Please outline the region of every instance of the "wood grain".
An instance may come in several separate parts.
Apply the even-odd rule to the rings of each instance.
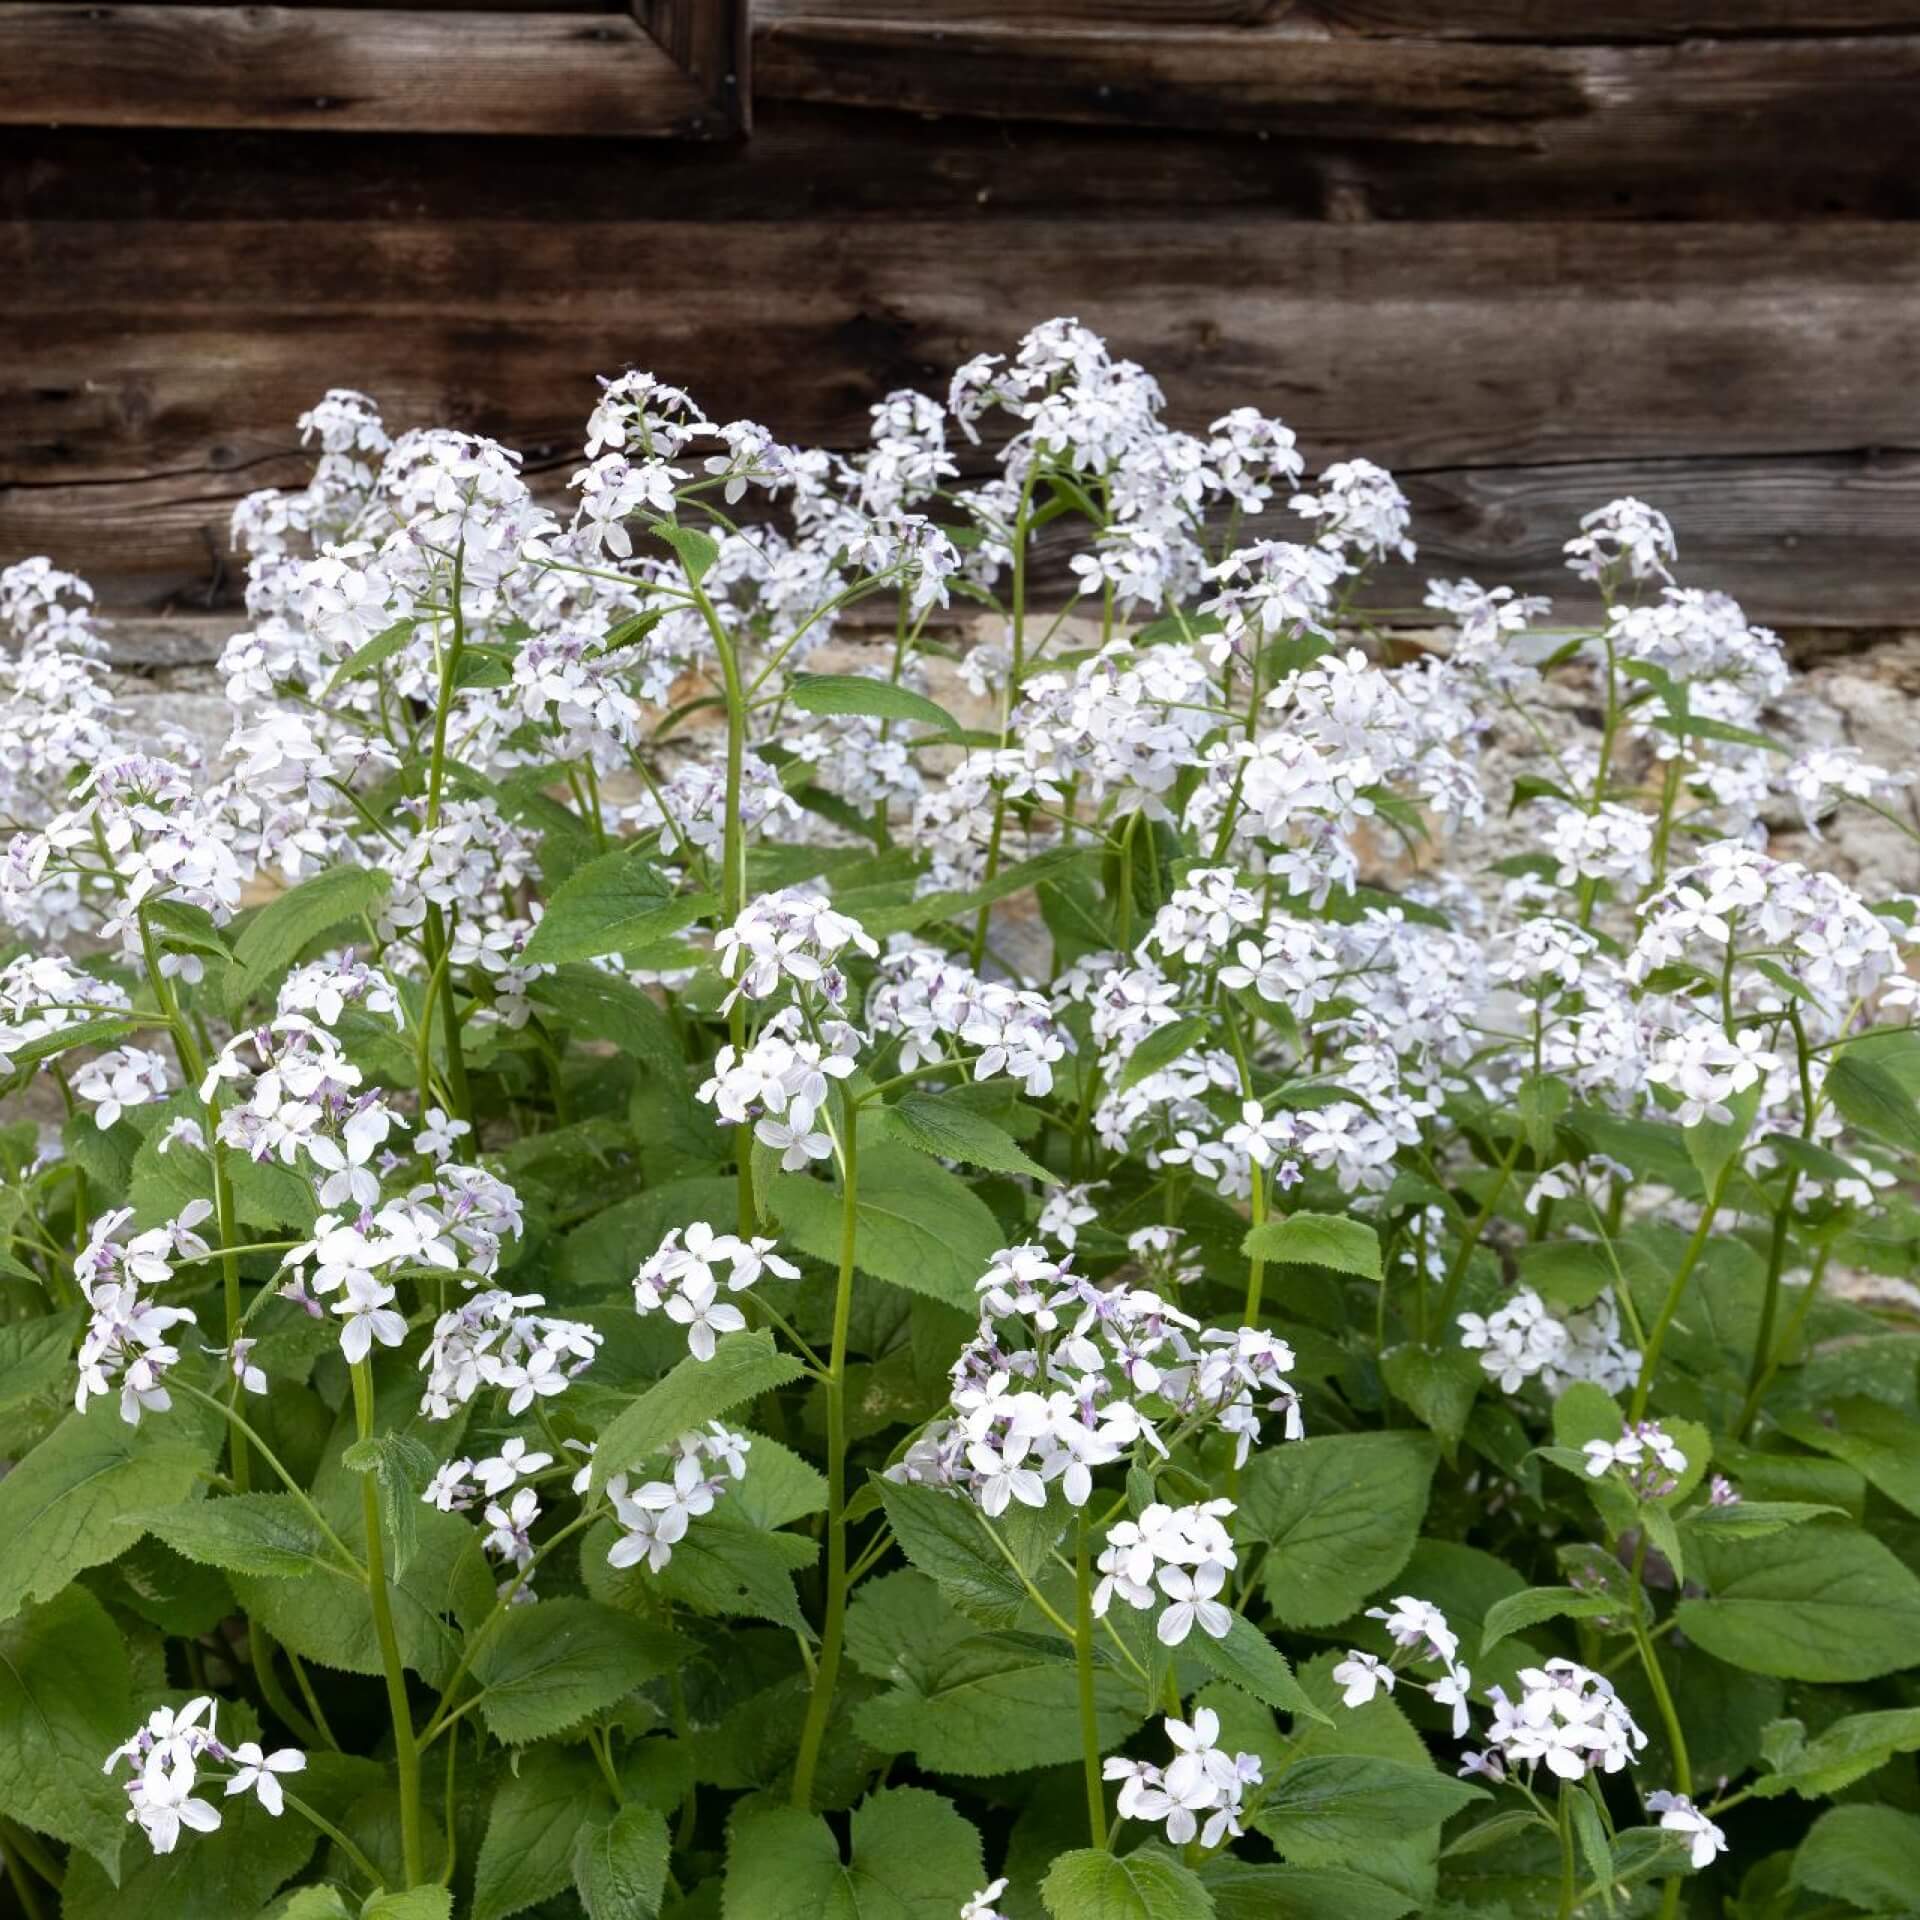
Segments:
[[[266,127],[347,132],[392,128],[417,133],[661,135],[695,138],[727,131],[712,106],[650,34],[631,16],[610,13],[374,11],[324,7],[103,5],[0,0],[0,123],[165,127]]]

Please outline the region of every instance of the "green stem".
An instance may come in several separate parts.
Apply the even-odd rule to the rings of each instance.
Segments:
[[[791,1799],[796,1808],[810,1811],[814,1778],[831,1711],[843,1639],[847,1586],[847,1548],[845,1515],[846,1373],[858,1224],[858,1114],[854,1103],[843,1094],[841,1143],[842,1211],[839,1264],[828,1371],[824,1386],[827,1412],[827,1590],[819,1659],[796,1762]]]
[[[403,1862],[407,1888],[420,1885],[425,1877],[420,1760],[388,1588],[376,1476],[361,1476],[362,1506],[367,1539],[367,1568],[374,1623],[383,1667],[396,1748]],[[374,1395],[370,1363],[363,1359],[352,1366],[357,1437],[364,1442],[373,1435]]]
[[[1571,1818],[1570,1786],[1563,1781],[1559,1790],[1557,1806],[1557,1827],[1561,1857],[1561,1884],[1558,1910],[1559,1920],[1572,1920],[1575,1910],[1576,1880],[1575,1857]]]
[[[1743,1441],[1749,1431],[1774,1377],[1786,1355],[1794,1350],[1818,1297],[1831,1250],[1824,1246],[1816,1256],[1810,1277],[1791,1319],[1760,1377],[1750,1388],[1736,1427],[1737,1434]]]
[[[1663,1343],[1692,1273],[1704,1251],[1727,1185],[1740,1156],[1732,1154],[1716,1179],[1704,1211],[1678,1267],[1649,1336],[1631,1406],[1630,1422],[1643,1420]]]
[[[1075,1645],[1079,1718],[1092,1844],[1102,1850],[1109,1844],[1094,1682],[1092,1591],[1087,1512],[1083,1506],[1077,1515],[1075,1565],[1077,1603]]]
[[[1494,1214],[1510,1180],[1523,1143],[1524,1135],[1516,1132],[1513,1143],[1498,1170],[1498,1177],[1486,1200],[1468,1227],[1456,1249],[1445,1278],[1437,1319],[1441,1337],[1445,1339],[1445,1329],[1452,1324],[1453,1311],[1472,1256]]]
[[[374,1893],[385,1889],[384,1877],[368,1857],[347,1835],[310,1805],[283,1787],[282,1792],[285,1803],[336,1845],[368,1882]]]
[[[25,1920],[45,1920],[45,1911],[33,1882],[22,1861],[7,1838],[0,1836],[0,1859],[4,1860],[7,1877],[14,1890]]]
[[[291,1701],[273,1668],[274,1642],[256,1620],[248,1623],[248,1643],[253,1671],[262,1696],[269,1707],[306,1747],[321,1745],[322,1737],[319,1727]]]

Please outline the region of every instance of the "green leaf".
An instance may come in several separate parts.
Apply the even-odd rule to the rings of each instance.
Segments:
[[[70,1857],[60,1902],[61,1920],[185,1920],[189,1917],[251,1915],[287,1880],[304,1866],[317,1845],[314,1830],[290,1811],[279,1817],[270,1816],[251,1794],[220,1801],[221,1827],[210,1834],[184,1834],[173,1852],[155,1856],[138,1837],[123,1862],[118,1886],[89,1854]]]
[[[1399,1920],[1421,1904],[1413,1896],[1358,1873],[1337,1868],[1318,1869],[1276,1864],[1251,1864],[1223,1852],[1203,1862],[1199,1877],[1214,1901],[1216,1920]]]
[[[903,902],[889,889],[875,889],[882,896],[870,903],[864,902],[857,888],[835,898],[835,907],[857,918],[870,935],[881,940],[893,933],[916,931],[940,921],[969,918],[981,908],[1083,868],[1098,858],[1096,852],[1084,847],[1056,847],[1008,868],[972,889],[928,893]]]
[[[732,1818],[721,1912],[724,1920],[949,1920],[985,1881],[979,1835],[946,1799],[922,1789],[904,1786],[871,1793],[854,1811],[850,1820],[851,1862],[843,1860],[839,1844],[825,1820],[795,1808],[754,1800],[741,1801]]]
[[[1376,1281],[1382,1277],[1378,1236],[1372,1227],[1344,1216],[1301,1212],[1249,1229],[1243,1244],[1244,1253],[1270,1262],[1318,1266]]]
[[[527,993],[556,1023],[577,1030],[591,1038],[612,1043],[622,1054],[674,1073],[684,1072],[684,1055],[667,1013],[648,993],[619,976],[589,965],[567,964],[530,982]]]
[[[1317,1755],[1300,1759],[1284,1769],[1252,1822],[1285,1856],[1301,1865],[1340,1866],[1365,1857],[1367,1848],[1422,1828],[1435,1827],[1473,1801],[1487,1796],[1479,1789],[1433,1770],[1387,1759],[1346,1755]]]
[[[1920,1884],[1920,1816],[1885,1805],[1854,1804],[1828,1809],[1814,1824],[1795,1856],[1791,1876],[1793,1885],[1883,1915],[1913,1913]]]
[[[1822,1091],[1842,1116],[1853,1125],[1909,1152],[1920,1152],[1920,1113],[1914,1099],[1887,1068],[1850,1049],[1837,1052],[1832,1058]]]
[[[1051,1920],[1206,1920],[1215,1913],[1214,1899],[1198,1876],[1171,1855],[1151,1845],[1123,1857],[1089,1847],[1057,1856],[1039,1890]]]
[[[1228,1634],[1218,1640],[1201,1630],[1190,1635],[1185,1647],[1217,1675],[1273,1709],[1328,1723],[1331,1717],[1321,1711],[1301,1688],[1285,1658],[1266,1636],[1242,1615],[1234,1614]]]
[[[427,1886],[404,1891],[387,1891],[374,1896],[361,1910],[361,1920],[452,1920],[453,1898],[450,1888]]]
[[[390,1548],[390,1569],[396,1576],[404,1573],[417,1547],[423,1495],[437,1467],[435,1456],[425,1443],[410,1434],[390,1430],[350,1444],[341,1454],[341,1464],[351,1472],[373,1474],[377,1486],[383,1531]]]
[[[557,1734],[615,1706],[634,1688],[667,1669],[684,1651],[677,1638],[588,1599],[561,1597],[510,1610],[473,1659],[472,1671],[482,1688],[481,1711],[493,1736],[512,1746]]]
[[[973,1633],[954,1639],[898,1675],[894,1689],[862,1701],[853,1715],[861,1739],[883,1753],[912,1752],[923,1769],[959,1775],[996,1775],[1073,1761],[1081,1755],[1075,1668],[1057,1641],[1016,1634]],[[1134,1731],[1144,1717],[1137,1684],[1118,1672],[1102,1667],[1095,1672],[1095,1716],[1102,1748],[1114,1748]]]
[[[289,1493],[250,1493],[197,1500],[123,1516],[123,1523],[152,1533],[177,1552],[196,1562],[230,1571],[272,1578],[300,1578],[324,1572],[350,1582],[355,1578],[341,1563],[316,1524]]]
[[[187,1497],[211,1464],[214,1450],[205,1428],[193,1411],[181,1408],[130,1427],[119,1418],[116,1396],[98,1398],[85,1414],[71,1413],[0,1481],[0,1538],[7,1546],[0,1568],[0,1620],[11,1616],[25,1601],[51,1599],[80,1571],[115,1558],[134,1538],[123,1517],[157,1506],[169,1506]]]
[[[371,912],[387,897],[392,879],[383,869],[338,864],[324,869],[270,901],[249,918],[234,943],[234,963],[227,974],[226,1000],[229,1013],[236,1013],[323,935]]]
[[[803,673],[794,675],[788,692],[791,703],[802,711],[821,715],[852,715],[916,722],[947,732],[960,731],[959,722],[946,709],[922,695],[893,683],[859,675],[826,675]]]
[[[143,1023],[129,1016],[107,1015],[79,1019],[62,1028],[29,1041],[8,1042],[4,1048],[5,1056],[14,1063],[14,1077],[18,1077],[21,1070],[80,1047],[115,1044],[136,1032]]]
[[[335,671],[328,683],[323,698],[330,697],[349,681],[363,676],[400,651],[408,643],[416,623],[415,617],[409,616],[386,627],[354,651]]]
[[[555,964],[583,961],[644,946],[688,927],[714,904],[708,895],[677,896],[649,856],[635,849],[621,849],[598,856],[579,867],[554,893],[523,954],[528,963]]]
[[[1569,1803],[1573,1827],[1590,1876],[1603,1887],[1610,1888],[1616,1876],[1612,1846],[1594,1798],[1587,1792],[1574,1792]]]
[[[768,1530],[755,1525],[729,1502],[708,1515],[675,1547],[670,1563],[656,1574],[641,1563],[627,1569],[609,1567],[605,1558],[618,1533],[608,1522],[594,1528],[584,1549],[585,1583],[593,1597],[643,1617],[657,1618],[662,1600],[681,1604],[701,1614],[766,1619],[810,1638],[814,1633],[801,1610],[793,1574],[818,1559],[818,1543],[798,1533]],[[759,1448],[769,1443],[757,1440],[748,1478],[759,1461]]]
[[[1728,1507],[1704,1504],[1689,1512],[1680,1523],[1683,1536],[1690,1545],[1704,1538],[1737,1539],[1760,1538],[1813,1520],[1830,1517],[1847,1518],[1847,1510],[1831,1504],[1784,1501],[1753,1501],[1744,1499]]]
[[[120,1783],[102,1771],[103,1758],[125,1738],[133,1725],[128,1659],[119,1631],[94,1595],[75,1585],[0,1626],[0,1815],[89,1853],[111,1874],[116,1874],[126,1825],[126,1799]]]
[[[622,1808],[606,1826],[583,1829],[575,1841],[572,1860],[574,1884],[590,1920],[649,1920],[659,1912],[669,1860],[670,1844],[664,1815],[654,1808],[632,1803]]]
[[[506,1776],[495,1793],[477,1863],[474,1898],[474,1920],[503,1920],[560,1892],[572,1879],[577,1846],[584,1826],[608,1819],[614,1808],[596,1767],[585,1751],[577,1747],[537,1747],[519,1757],[518,1771]]]
[[[1431,1429],[1451,1455],[1464,1434],[1486,1375],[1475,1353],[1455,1346],[1426,1346],[1410,1343],[1391,1348],[1381,1355],[1381,1371],[1393,1393]]]
[[[1596,1619],[1619,1613],[1619,1603],[1601,1592],[1585,1592],[1569,1587],[1531,1588],[1496,1602],[1487,1612],[1481,1644],[1482,1655],[1510,1636],[1554,1618]]]
[[[690,581],[697,585],[718,559],[720,549],[716,539],[699,529],[670,523],[657,523],[653,529],[672,550]]]
[[[1617,1283],[1614,1267],[1604,1248],[1597,1243],[1571,1240],[1534,1243],[1519,1250],[1517,1257],[1521,1281],[1551,1303],[1574,1311],[1591,1306],[1603,1291]]]
[[[1857,1469],[1877,1489],[1910,1513],[1920,1515],[1920,1429],[1909,1414],[1876,1400],[1853,1395],[1832,1406],[1833,1425],[1805,1410],[1778,1413],[1777,1423],[1793,1438],[1812,1450],[1830,1455]]]
[[[762,1329],[728,1334],[719,1340],[712,1360],[703,1362],[690,1354],[622,1412],[602,1431],[594,1458],[593,1485],[598,1491],[613,1474],[630,1469],[665,1448],[682,1433],[696,1429],[741,1403],[798,1378],[805,1370],[800,1360],[777,1349],[771,1332]]]
[[[1920,1580],[1879,1541],[1851,1526],[1823,1521],[1766,1538],[1707,1543],[1701,1557],[1711,1598],[1681,1600],[1677,1624],[1689,1640],[1711,1655],[1750,1672],[1811,1681],[1842,1682],[1872,1679],[1920,1663]]]
[[[901,1549],[913,1566],[936,1581],[948,1599],[973,1619],[992,1628],[1014,1626],[1027,1602],[1026,1590],[1017,1571],[995,1547],[977,1508],[965,1496],[941,1489],[875,1478],[871,1483],[879,1495]]]
[[[1811,1799],[1834,1795],[1885,1764],[1894,1754],[1920,1750],[1920,1709],[1906,1708],[1850,1715],[1833,1723],[1809,1743],[1800,1738],[1776,1763],[1776,1770],[1757,1779],[1750,1790],[1759,1797],[1777,1797],[1790,1792]],[[1798,1722],[1776,1722],[1769,1732],[1785,1727],[1803,1736]]]
[[[909,1093],[883,1111],[894,1135],[923,1153],[954,1160],[988,1171],[1023,1175],[1053,1186],[1060,1183],[1055,1175],[1028,1156],[1006,1131],[962,1101],[935,1094]]]
[[[1343,1619],[1401,1571],[1413,1549],[1426,1508],[1438,1451],[1431,1436],[1402,1431],[1322,1436],[1267,1449],[1251,1462],[1242,1489],[1240,1524],[1273,1546],[1265,1565],[1265,1591],[1278,1616],[1290,1626],[1328,1626]]]
[[[1130,1053],[1117,1083],[1117,1091],[1123,1092],[1175,1062],[1188,1052],[1206,1042],[1212,1031],[1211,1023],[1198,1015],[1174,1020],[1151,1031]]]
[[[981,1198],[960,1179],[908,1147],[886,1144],[864,1150],[859,1157],[855,1263],[862,1272],[970,1312],[977,1310],[977,1282],[1007,1238]],[[770,1209],[787,1237],[803,1254],[833,1264],[839,1259],[842,1202],[838,1191],[803,1174],[782,1174],[771,1182]]]
[[[419,1544],[404,1573],[390,1576],[391,1602],[403,1663],[438,1685],[446,1681],[458,1656],[461,1638],[449,1615],[462,1626],[474,1625],[493,1607],[494,1583],[473,1528],[459,1516],[424,1507],[418,1517]],[[381,1650],[367,1590],[337,1580],[291,1580],[233,1573],[228,1575],[244,1610],[282,1644],[308,1660],[353,1673],[377,1676],[383,1671]],[[335,1531],[356,1556],[364,1555],[366,1538],[359,1484],[343,1475],[320,1505]]]
[[[177,898],[163,897],[145,902],[142,912],[162,947],[173,951],[198,954],[224,961],[231,957],[227,943],[208,910]]]

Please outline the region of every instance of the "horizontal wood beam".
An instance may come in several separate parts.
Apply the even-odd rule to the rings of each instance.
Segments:
[[[342,7],[113,4],[0,0],[0,124],[239,128],[339,131],[707,137],[731,131],[715,105],[641,24],[627,13],[376,10]]]

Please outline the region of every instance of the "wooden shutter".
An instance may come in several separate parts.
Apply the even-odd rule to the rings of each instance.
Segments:
[[[745,131],[749,103],[747,0],[418,0],[411,4],[175,4],[167,0],[0,0],[0,124],[609,136],[720,139]]]

